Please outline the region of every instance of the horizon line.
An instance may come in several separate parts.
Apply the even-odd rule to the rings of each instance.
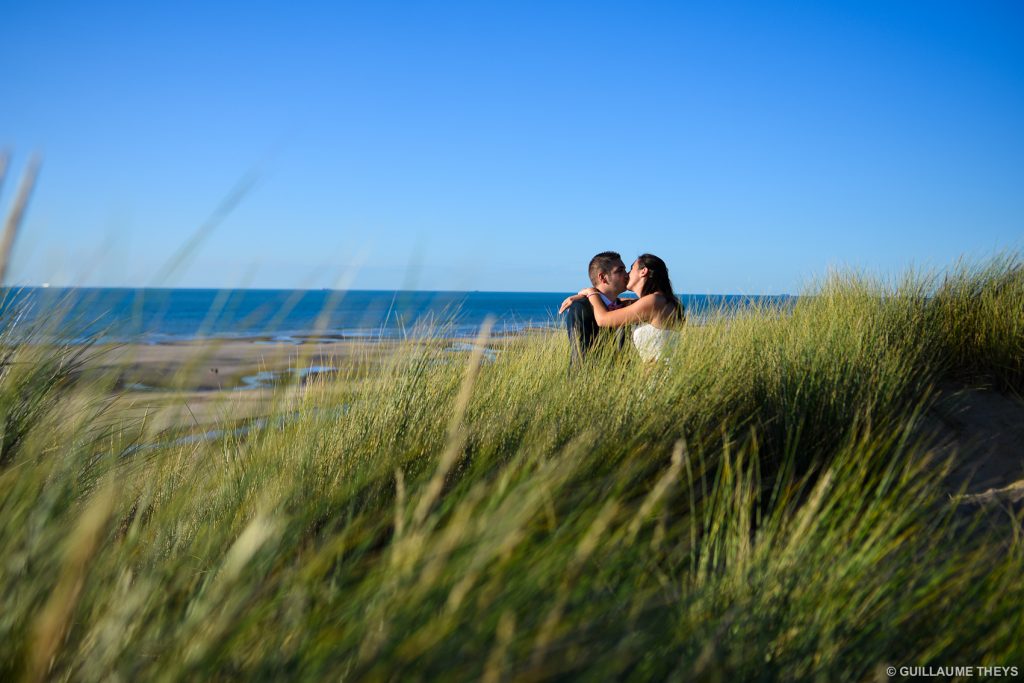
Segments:
[[[492,294],[539,294],[564,295],[571,290],[492,290],[470,289],[463,290],[451,289],[383,289],[361,288],[340,289],[327,287],[316,288],[302,287],[231,287],[185,286],[79,285],[53,285],[46,283],[37,285],[0,285],[2,291],[37,289],[61,290],[92,289],[115,290],[146,290],[227,291],[292,291],[321,292],[412,293],[449,293],[462,294],[469,293]],[[705,292],[677,292],[677,296],[704,296],[795,297],[801,295],[788,292],[773,293]],[[626,293],[632,294],[628,289]]]

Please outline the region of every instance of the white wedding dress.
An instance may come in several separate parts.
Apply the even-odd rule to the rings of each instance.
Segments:
[[[635,327],[633,331],[633,342],[641,358],[645,361],[654,361],[659,360],[665,348],[674,339],[675,331],[659,328],[649,323],[644,323]]]

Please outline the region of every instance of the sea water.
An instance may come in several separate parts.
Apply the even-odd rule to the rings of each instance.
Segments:
[[[412,336],[473,337],[487,319],[491,320],[493,335],[507,335],[538,328],[563,328],[564,320],[557,315],[558,306],[569,293],[505,292],[322,290],[119,288],[48,288],[5,289],[0,296],[0,328],[16,339],[18,330],[71,342],[87,340],[153,343],[157,344],[201,338],[238,338],[270,343],[349,339],[394,339]],[[681,295],[689,317],[713,310],[738,310],[753,303],[784,307],[791,304],[793,296]]]

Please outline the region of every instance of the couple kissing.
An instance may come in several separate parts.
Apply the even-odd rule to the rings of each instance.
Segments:
[[[607,250],[596,255],[590,261],[588,273],[592,285],[565,299],[560,306],[559,313],[567,313],[566,323],[570,344],[570,369],[579,366],[587,354],[603,335],[603,330],[615,330],[614,343],[620,348],[625,345],[622,332],[629,326],[633,326],[632,339],[634,347],[644,361],[657,361],[685,319],[684,307],[674,294],[666,265],[662,259],[651,254],[643,254],[637,257],[628,271],[619,253]],[[627,290],[635,294],[637,298],[619,298]]]

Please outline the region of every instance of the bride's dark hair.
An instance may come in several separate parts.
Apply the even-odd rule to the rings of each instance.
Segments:
[[[673,317],[679,322],[685,321],[685,308],[674,293],[665,262],[660,258],[652,254],[644,253],[637,257],[636,261],[640,268],[647,268],[648,276],[639,295],[643,296],[660,291],[674,307]]]

